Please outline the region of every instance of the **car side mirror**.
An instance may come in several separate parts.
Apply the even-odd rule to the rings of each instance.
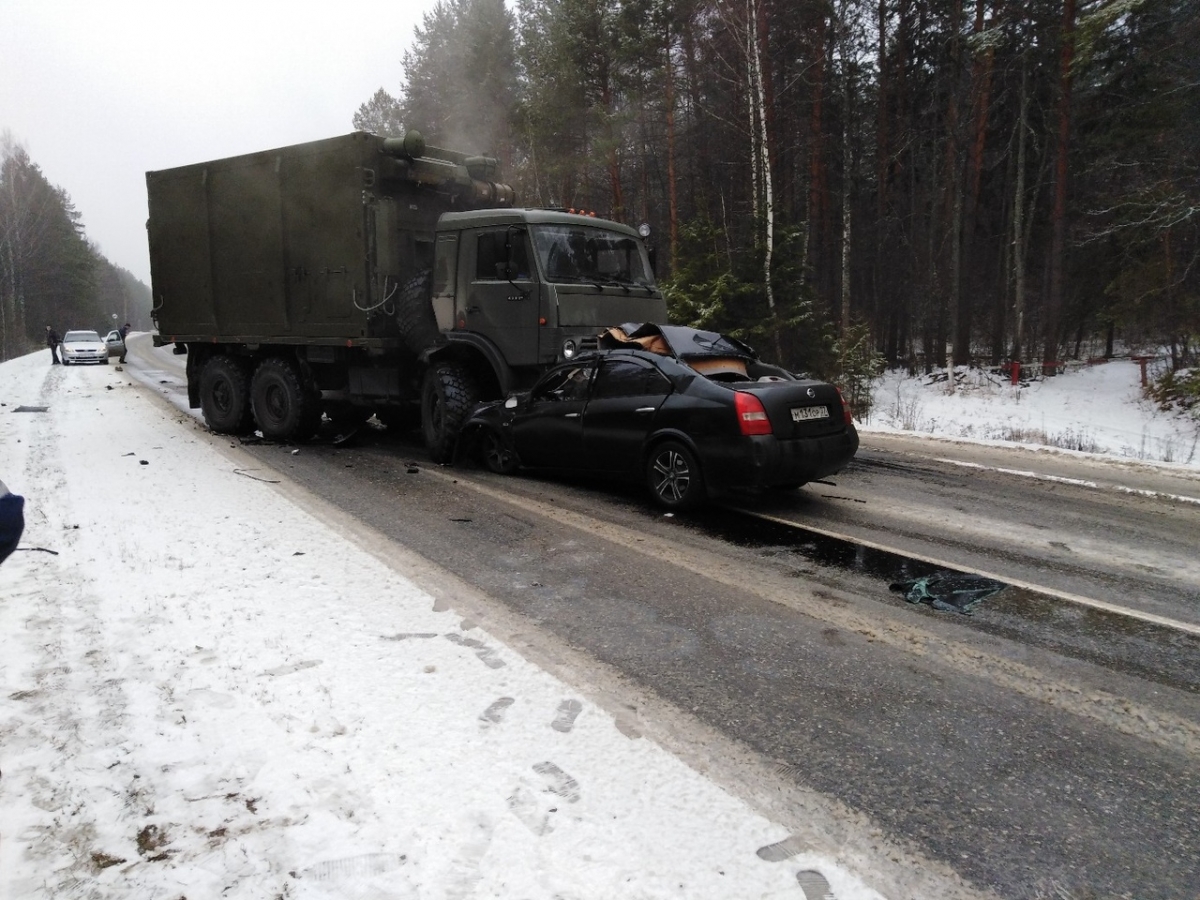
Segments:
[[[504,407],[509,410],[514,409],[518,406],[518,398],[515,396],[509,396],[504,403]]]

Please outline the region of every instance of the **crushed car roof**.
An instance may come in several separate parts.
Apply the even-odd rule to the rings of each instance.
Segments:
[[[701,357],[738,357],[753,360],[758,358],[753,349],[735,338],[717,333],[683,326],[663,325],[652,323],[625,323],[618,327],[610,328],[600,336],[599,349],[618,349],[636,345],[649,351],[682,359]]]

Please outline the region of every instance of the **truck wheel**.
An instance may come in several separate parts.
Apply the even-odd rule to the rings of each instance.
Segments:
[[[395,302],[395,321],[404,344],[412,353],[417,354],[445,342],[437,323],[431,301],[432,271],[423,269],[401,287]]]
[[[240,360],[219,354],[208,359],[201,370],[199,391],[201,407],[205,423],[215,434],[246,434],[253,430],[249,385],[250,380],[247,368]]]
[[[467,415],[478,401],[478,389],[469,371],[461,365],[453,362],[443,362],[434,365],[426,374],[422,392],[422,427],[426,445],[434,462],[445,463],[451,460],[461,425]]]
[[[273,357],[263,361],[254,372],[250,393],[253,415],[265,439],[281,441],[293,440],[300,441],[310,438],[319,427],[321,414],[319,394],[307,386],[298,369],[292,362],[283,358]]]

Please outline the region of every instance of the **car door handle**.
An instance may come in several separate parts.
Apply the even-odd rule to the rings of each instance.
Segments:
[[[643,407],[641,408],[637,408],[635,411],[636,414],[646,414],[655,412],[656,407]]]
[[[564,418],[579,418],[581,414],[577,412],[568,413],[564,414]]]

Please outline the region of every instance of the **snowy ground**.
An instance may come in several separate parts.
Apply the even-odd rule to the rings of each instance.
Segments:
[[[1125,358],[1103,364],[1076,368],[1062,375],[1013,386],[1005,377],[976,370],[960,370],[954,392],[948,392],[946,379],[910,378],[898,370],[886,374],[875,389],[872,414],[859,430],[902,431],[924,433],[937,437],[1020,444],[1102,454],[1125,459],[1172,463],[1200,469],[1200,419],[1187,414],[1165,414],[1141,396],[1139,364]]]
[[[292,502],[266,473],[241,468],[226,446],[114,367],[50,367],[45,352],[0,365],[0,471],[11,490],[27,498],[23,547],[0,567],[0,898],[571,898],[878,898],[858,847],[819,853],[652,742],[626,730],[603,709],[418,588],[398,572]]]

